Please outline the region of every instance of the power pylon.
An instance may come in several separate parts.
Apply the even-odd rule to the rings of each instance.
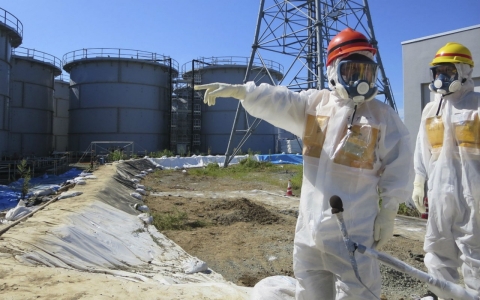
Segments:
[[[344,29],[349,27],[363,33],[377,50],[376,61],[379,66],[379,72],[377,78],[378,98],[384,97],[384,101],[397,111],[390,84],[384,69],[373,28],[373,24],[367,0],[360,1],[344,0],[261,0],[252,50],[244,81],[248,79],[252,68],[259,68],[258,61],[262,62],[268,59],[281,63],[284,67],[284,75],[281,81],[275,82],[269,72],[268,66],[263,64],[264,71],[271,79],[271,85],[283,85],[293,90],[298,91],[315,88],[320,89],[328,88],[325,64],[328,45],[331,39]],[[237,117],[247,114],[239,103],[226,154],[225,167],[229,163],[261,121],[261,119],[250,117],[254,120],[249,122],[249,128],[237,129]],[[231,150],[233,138],[239,131],[245,134],[233,153]]]

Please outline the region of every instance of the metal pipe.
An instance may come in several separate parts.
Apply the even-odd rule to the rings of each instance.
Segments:
[[[357,250],[361,253],[377,260],[392,268],[409,275],[414,278],[426,283],[433,292],[444,298],[451,298],[459,300],[480,300],[479,296],[471,292],[464,289],[460,286],[451,282],[438,279],[399,260],[387,254],[376,251],[361,244],[355,243],[349,239],[346,230],[342,217],[343,207],[342,199],[335,195],[330,198],[331,213],[336,215],[339,222],[339,226],[343,236],[346,246],[348,252],[353,254]],[[353,269],[356,270],[356,262],[352,262]],[[360,277],[359,280],[361,282]]]
[[[426,283],[430,289],[444,298],[451,298],[461,300],[479,300],[480,297],[456,284],[436,278],[401,261],[385,253],[379,252],[359,244],[355,244],[358,251],[363,254],[375,259],[376,259],[392,268],[409,275],[414,278]]]
[[[195,65],[194,65],[196,60],[192,60],[192,70],[191,89],[191,106],[192,104],[191,111],[191,127],[190,146],[190,147],[193,152],[194,134],[194,107],[193,103],[194,103],[195,92],[194,88],[195,82]]]
[[[317,87],[320,89],[325,89],[325,76],[323,71],[324,63],[322,41],[323,41],[323,37],[321,33],[321,28],[324,24],[319,20],[321,20],[320,9],[320,0],[315,0],[315,15],[316,19],[315,20],[316,42],[317,42],[316,49],[317,60],[316,61],[316,70],[318,74],[317,79]]]

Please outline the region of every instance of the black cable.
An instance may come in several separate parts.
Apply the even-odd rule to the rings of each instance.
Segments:
[[[348,126],[348,130],[352,130],[351,129],[353,126],[353,122],[356,112],[357,108],[357,104],[355,104],[354,109],[354,111],[352,117],[350,121],[350,124]]]
[[[438,108],[436,114],[437,117],[439,113],[441,108],[444,97],[443,99],[443,95],[442,95],[440,100]]]

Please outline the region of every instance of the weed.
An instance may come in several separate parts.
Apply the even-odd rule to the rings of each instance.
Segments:
[[[200,228],[208,226],[206,225],[208,224],[204,221],[199,220],[195,220],[191,222],[187,222],[185,225],[190,228]]]
[[[28,192],[30,184],[29,183],[31,178],[31,174],[30,169],[27,165],[27,160],[23,159],[20,164],[17,165],[18,173],[19,171],[20,176],[23,180],[21,188],[21,199],[25,199],[25,197]]]
[[[126,157],[123,152],[123,151],[118,150],[114,150],[114,151],[109,153],[108,156],[108,161],[117,161],[122,160]]]
[[[174,155],[174,154],[171,150],[167,149],[163,149],[165,150],[154,152],[150,152],[149,157],[154,158],[159,158],[164,156],[169,157],[173,157]]]
[[[188,216],[186,212],[178,211],[180,210],[174,210],[176,211],[160,213],[153,213],[153,225],[159,230],[187,230],[193,228],[205,227],[207,225],[205,222],[197,220],[192,221],[188,221]]]
[[[134,231],[131,233],[136,234],[141,233],[147,231],[143,228],[139,228]]]
[[[398,214],[401,215],[402,215],[414,217],[420,217],[420,214],[417,209],[412,208],[408,206],[404,203],[402,203],[399,205]]]
[[[272,164],[269,162],[261,162],[254,159],[249,155],[247,158],[240,161],[239,164],[240,167],[246,169],[261,169],[270,167]]]

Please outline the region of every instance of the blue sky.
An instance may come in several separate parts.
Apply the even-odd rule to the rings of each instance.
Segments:
[[[260,0],[130,0],[89,0],[77,1],[55,0],[0,0],[0,7],[12,14],[23,23],[23,43],[19,46],[45,52],[60,59],[68,52],[85,48],[117,48],[147,51],[170,56],[181,65],[199,57],[232,56],[250,56]],[[400,114],[403,115],[403,80],[401,43],[405,41],[480,24],[480,0],[464,0],[460,1],[444,0],[404,0],[400,1],[384,0],[368,0],[375,33],[386,73],[391,82],[395,100]]]

